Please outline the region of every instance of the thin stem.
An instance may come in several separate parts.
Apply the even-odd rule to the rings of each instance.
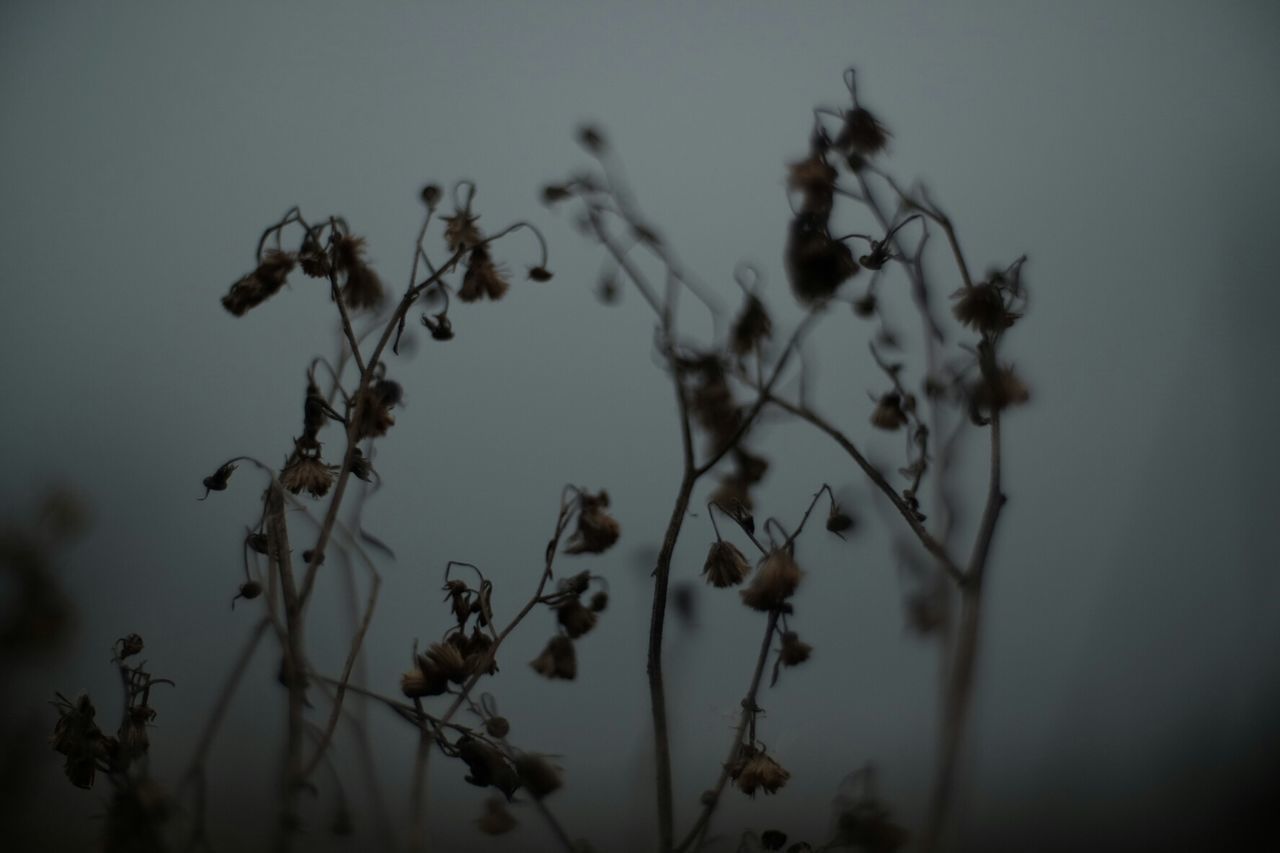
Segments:
[[[729,751],[716,784],[705,798],[703,809],[694,825],[682,841],[675,848],[676,853],[682,853],[702,838],[708,829],[711,818],[719,803],[720,797],[730,777],[732,768],[749,725],[756,712],[756,700],[779,617],[779,612],[775,610],[769,612],[766,628],[749,687],[741,703],[742,709]]]

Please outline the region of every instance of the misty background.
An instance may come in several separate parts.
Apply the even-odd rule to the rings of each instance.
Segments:
[[[228,606],[241,579],[240,538],[257,516],[262,479],[246,467],[203,504],[200,479],[235,454],[280,464],[297,431],[308,361],[338,346],[327,289],[303,278],[241,320],[217,301],[252,265],[257,235],[294,203],[310,218],[344,215],[393,293],[406,284],[423,183],[474,179],[482,228],[528,218],[548,235],[553,281],[517,281],[503,301],[453,307],[456,340],[442,345],[415,331],[417,346],[388,363],[406,398],[376,460],[385,484],[365,505],[366,526],[398,555],[381,563],[383,595],[367,642],[370,686],[394,695],[414,637],[429,643],[449,626],[439,587],[447,559],[475,562],[494,580],[501,622],[533,591],[563,483],[608,489],[624,538],[609,554],[559,564],[608,576],[613,601],[597,629],[578,643],[579,680],[547,683],[526,667],[553,631],[552,615],[535,612],[504,648],[492,690],[521,747],[563,756],[567,785],[552,801],[571,831],[605,849],[648,849],[654,811],[645,651],[652,561],[679,482],[679,438],[669,381],[652,358],[652,316],[633,290],[611,307],[593,296],[603,253],[538,201],[540,187],[588,164],[572,133],[587,120],[606,130],[641,205],[688,267],[733,306],[735,264],[756,263],[780,332],[801,317],[782,274],[786,163],[805,154],[813,106],[845,104],[842,70],[857,66],[861,98],[893,132],[886,167],[904,181],[920,176],[952,218],[976,271],[1026,255],[1031,308],[1003,348],[1032,386],[1033,403],[1006,419],[1006,507],[993,558],[959,829],[976,846],[1050,833],[1054,844],[1121,843],[1248,821],[1280,773],[1280,587],[1276,575],[1276,362],[1280,11],[1271,3],[339,3],[102,4],[6,2],[0,10],[0,244],[6,305],[0,317],[0,515],[20,517],[50,483],[73,486],[92,510],[92,532],[62,557],[60,578],[80,609],[77,628],[58,654],[6,666],[6,728],[34,721],[39,738],[53,728],[52,693],[89,691],[114,724],[111,641],[134,630],[145,637],[151,670],[178,683],[158,697],[151,761],[159,779],[175,781],[257,609]],[[715,829],[775,828],[813,839],[843,775],[871,760],[899,820],[920,824],[935,751],[937,652],[904,629],[901,576],[884,516],[846,456],[807,425],[773,418],[752,443],[774,461],[756,512],[794,523],[821,482],[830,482],[864,523],[847,545],[817,530],[801,539],[796,625],[816,654],[764,694],[761,736],[794,777],[776,797],[726,796]],[[678,832],[717,773],[764,622],[729,593],[699,588],[697,619],[666,634]],[[235,701],[209,770],[214,842],[245,843],[273,818],[284,703],[266,650]],[[885,464],[896,464],[899,440],[870,435],[867,394],[884,383],[865,351],[871,328],[837,307],[810,339],[816,405]],[[28,769],[22,828],[52,844],[85,845],[103,794],[72,789],[51,749]],[[498,849],[468,825],[489,793],[462,783],[463,765],[432,758],[432,834],[445,849]],[[370,725],[388,806],[404,816],[415,737],[402,721],[371,706]],[[338,575],[324,576],[308,635],[320,668],[335,672],[348,639]],[[672,582],[696,581],[712,532],[701,508],[682,532]],[[495,251],[516,275],[538,260],[534,242],[516,234]],[[333,798],[324,774],[308,816],[318,846]],[[889,301],[909,354],[919,344],[906,300]],[[543,824],[526,808],[517,844],[544,844]],[[973,453],[961,489],[978,499],[983,455]],[[945,297],[958,282],[938,252],[931,267]],[[353,767],[353,742],[339,738],[335,761]]]

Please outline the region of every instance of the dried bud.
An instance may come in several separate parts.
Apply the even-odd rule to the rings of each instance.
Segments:
[[[482,741],[463,735],[456,744],[458,755],[468,766],[470,773],[464,778],[468,783],[481,787],[493,786],[504,793],[509,801],[521,782],[520,777],[500,752]]]
[[[992,411],[1004,409],[1014,405],[1025,404],[1030,398],[1029,389],[1010,367],[1002,367],[991,378],[980,380],[973,388],[971,392],[974,403],[983,410]]]
[[[702,571],[707,582],[718,588],[734,586],[742,582],[750,571],[750,565],[743,553],[732,543],[722,540],[718,540],[711,545]]]
[[[442,194],[440,187],[433,183],[423,187],[420,194],[421,199],[428,209],[434,211],[440,201]]]
[[[142,637],[136,633],[132,633],[116,641],[116,661],[122,661],[129,657],[139,654],[144,650],[144,643]]]
[[[553,274],[549,270],[542,266],[529,267],[528,278],[537,282],[545,282],[549,281],[553,278]]]
[[[421,317],[421,321],[428,329],[433,339],[441,341],[451,340],[455,337],[452,325],[445,311],[434,315],[434,320],[424,313]]]
[[[812,651],[812,646],[800,640],[794,631],[785,631],[782,635],[782,642],[779,659],[784,666],[796,666],[808,660]]]
[[[521,781],[528,792],[536,800],[541,800],[561,787],[563,783],[558,768],[541,756],[525,753],[516,758],[515,765]]]
[[[609,597],[607,593],[603,591],[598,591],[592,595],[590,602],[590,608],[593,612],[598,613],[602,612],[607,608]]]
[[[587,633],[595,626],[597,619],[596,613],[583,605],[576,599],[570,599],[557,608],[557,619],[559,623],[565,630],[569,637],[575,639]]]
[[[602,152],[605,146],[605,141],[603,135],[599,129],[593,126],[588,125],[580,128],[577,136],[579,143],[583,145],[588,151],[594,154],[598,154]]]
[[[488,718],[485,722],[485,727],[486,731],[490,736],[500,740],[506,737],[510,730],[510,726],[509,722],[505,717],[499,716],[494,716]]]
[[[764,611],[778,609],[794,594],[803,574],[791,555],[785,549],[775,549],[763,558],[747,588],[740,593],[745,604],[753,609]]]
[[[544,186],[541,193],[543,203],[549,205],[554,204],[572,197],[572,192],[565,186],[552,184]]]
[[[837,505],[833,503],[830,508],[826,524],[826,529],[831,532],[843,538],[842,534],[850,530],[854,527],[855,523],[854,519]]]
[[[477,828],[486,835],[496,836],[505,834],[517,826],[517,822],[507,809],[503,800],[496,797],[486,800],[484,814],[475,821]]]
[[[620,534],[620,524],[604,510],[609,506],[608,494],[602,491],[596,495],[584,492],[580,495],[580,506],[575,533],[570,537],[565,550],[566,554],[602,553],[612,546],[618,539]]]
[[[205,497],[206,499],[210,491],[222,491],[228,488],[229,477],[236,470],[237,466],[233,463],[228,462],[216,470],[214,474],[208,476],[203,479],[203,484],[206,489]]]
[[[565,635],[556,635],[548,643],[543,652],[530,664],[538,673],[550,679],[559,679],[572,680],[576,678],[576,655],[572,641]]]
[[[908,418],[902,407],[900,395],[895,392],[890,392],[881,396],[871,416],[871,423],[876,427],[888,431],[894,431],[907,424]]]
[[[262,592],[262,585],[256,581],[249,580],[243,583],[239,586],[238,593],[233,599],[232,604],[234,610],[235,601],[242,598],[246,600],[252,600],[257,598]]]

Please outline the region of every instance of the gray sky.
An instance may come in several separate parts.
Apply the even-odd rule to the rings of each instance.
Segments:
[[[307,360],[335,348],[327,294],[303,281],[238,321],[217,300],[250,265],[257,233],[294,203],[310,216],[345,215],[394,289],[404,286],[423,182],[473,178],[484,227],[528,217],[548,235],[554,281],[517,283],[504,301],[455,309],[456,340],[391,362],[406,401],[377,458],[387,486],[367,503],[367,523],[399,556],[381,566],[385,590],[368,644],[372,681],[392,693],[414,637],[432,640],[448,626],[437,592],[446,559],[477,562],[497,580],[500,617],[532,590],[563,482],[608,488],[624,530],[622,546],[587,565],[610,578],[615,603],[579,648],[581,681],[548,685],[525,667],[552,629],[550,615],[535,616],[513,639],[494,690],[522,746],[563,755],[570,785],[556,800],[575,832],[618,850],[652,826],[648,702],[643,673],[648,584],[638,556],[656,547],[678,483],[679,446],[669,384],[651,358],[651,317],[634,291],[612,308],[591,296],[602,254],[536,200],[539,186],[587,163],[571,134],[586,119],[607,129],[642,204],[691,269],[729,300],[737,261],[759,264],[779,324],[799,318],[782,274],[785,163],[803,154],[813,105],[843,103],[842,69],[857,65],[863,98],[894,133],[887,165],[903,180],[921,176],[957,223],[970,262],[980,269],[1027,254],[1032,310],[1007,343],[1036,396],[1008,422],[1008,508],[995,556],[966,802],[968,828],[1032,826],[1066,802],[1104,824],[1122,819],[1115,803],[1142,790],[1158,811],[1239,782],[1233,762],[1275,729],[1277,662],[1274,337],[1278,169],[1274,154],[1280,16],[1269,3],[889,3],[129,4],[7,2],[0,13],[0,241],[7,308],[0,317],[2,509],[16,512],[49,481],[74,483],[94,508],[94,533],[67,558],[63,578],[83,610],[69,654],[27,676],[33,708],[55,690],[111,695],[108,643],[129,630],[147,638],[152,666],[179,683],[162,701],[154,743],[159,774],[173,778],[253,615],[227,607],[239,574],[238,536],[254,515],[261,482],[242,470],[229,491],[197,504],[200,479],[227,456],[281,460],[296,430]],[[733,801],[722,824],[801,830],[822,819],[841,776],[870,759],[881,768],[885,793],[907,824],[918,824],[932,760],[935,654],[903,631],[899,580],[881,519],[847,459],[802,424],[776,422],[758,440],[776,462],[762,493],[764,513],[794,520],[821,481],[848,489],[870,529],[846,547],[815,534],[800,545],[809,580],[796,605],[816,657],[767,694],[763,736],[795,776],[778,798]],[[673,631],[668,639],[680,817],[715,777],[762,622],[728,595],[705,595],[698,632]],[[214,808],[267,815],[283,704],[264,656],[227,724]],[[813,338],[819,406],[887,461],[898,445],[866,434],[867,392],[881,383],[865,357],[866,327],[837,311]],[[373,733],[391,806],[404,808],[413,739],[401,723],[375,711]],[[486,793],[460,784],[461,766],[439,760],[432,775],[436,815],[476,813]],[[339,613],[336,577],[311,622],[318,660],[332,662],[346,640]],[[674,574],[694,579],[711,534],[703,512],[687,523]],[[94,796],[68,790],[49,755],[50,808],[89,815]],[[515,236],[497,254],[516,272],[537,260],[532,243]],[[441,839],[485,849],[440,819]],[[530,844],[543,839],[535,814],[524,814]],[[891,303],[903,328],[913,329],[905,303]]]

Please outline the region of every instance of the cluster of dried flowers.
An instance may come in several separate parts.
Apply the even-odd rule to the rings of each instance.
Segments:
[[[59,714],[50,741],[54,750],[65,757],[64,772],[74,786],[91,790],[99,772],[106,774],[111,782],[112,794],[104,825],[104,846],[107,851],[162,850],[164,826],[173,813],[173,804],[164,789],[150,777],[147,765],[150,748],[149,729],[157,713],[151,702],[151,689],[159,685],[173,685],[171,680],[152,676],[145,668],[145,662],[135,664],[128,661],[143,652],[144,642],[137,633],[116,640],[112,656],[124,690],[124,710],[115,734],[105,734],[97,724],[95,707],[89,695],[82,695],[73,701],[58,693],[53,704]]]

